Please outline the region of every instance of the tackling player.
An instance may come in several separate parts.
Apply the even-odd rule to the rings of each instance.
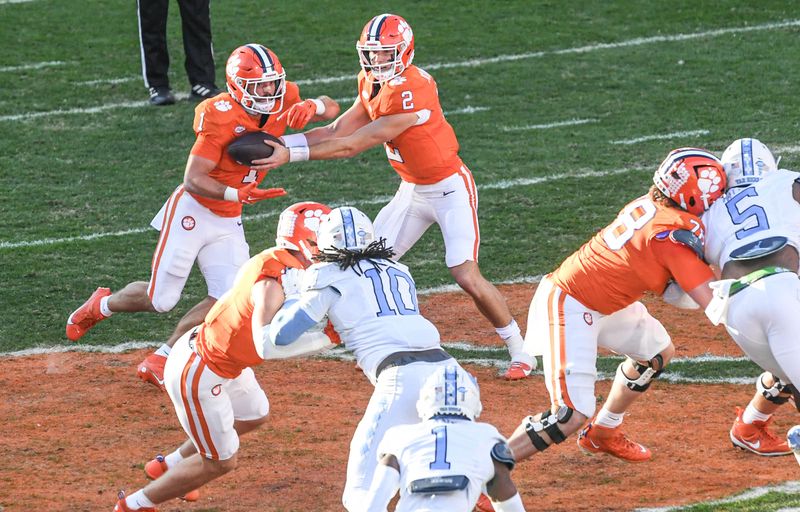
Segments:
[[[566,439],[594,415],[597,347],[601,346],[628,357],[618,366],[609,396],[598,414],[579,435],[578,446],[591,453],[604,452],[630,462],[646,461],[652,456],[649,449],[626,438],[621,428],[624,413],[661,373],[674,354],[674,347],[666,331],[639,300],[646,291],[662,294],[678,286],[700,305],[707,306],[712,294],[709,284],[715,276],[703,260],[703,225],[698,217],[724,192],[725,173],[719,160],[705,149],[683,148],[672,151],[656,170],[650,192],[623,207],[617,218],[542,280],[533,297],[529,313],[525,347],[533,354],[543,354],[545,381],[551,400],[551,407],[543,413],[526,417],[511,436],[510,445],[517,462]]]
[[[270,158],[254,161],[254,169],[270,170],[289,162],[351,158],[379,144],[384,145],[389,162],[402,179],[397,195],[378,213],[374,223],[377,235],[386,239],[398,260],[414,245],[432,224],[439,224],[444,240],[446,264],[458,285],[471,296],[479,311],[489,320],[508,347],[513,362],[505,375],[509,379],[524,379],[537,363],[522,350],[523,339],[503,297],[495,287],[482,276],[478,264],[480,240],[477,209],[478,199],[477,189],[471,172],[458,155],[459,145],[453,130],[443,115],[436,83],[431,75],[412,64],[414,53],[414,37],[411,27],[401,16],[381,13],[366,24],[356,45],[362,69],[358,76],[358,96],[352,106],[331,124],[305,132],[284,137],[287,148],[278,145]]]
[[[267,396],[256,380],[252,368],[265,360],[306,355],[333,347],[331,339],[320,330],[308,333],[292,347],[274,347],[267,334],[269,324],[285,300],[282,276],[288,268],[301,269],[311,264],[311,259],[316,252],[316,231],[322,218],[331,209],[319,203],[305,202],[290,206],[281,214],[275,247],[261,252],[243,265],[232,288],[211,309],[202,323],[179,338],[169,356],[164,371],[165,386],[188,439],[181,447],[165,457],[158,457],[145,465],[145,473],[155,481],[127,497],[121,494],[114,512],[154,512],[156,504],[184,495],[236,468],[240,436],[257,428],[266,421],[269,408]]]
[[[388,503],[399,489],[401,497],[394,510],[400,512],[431,510],[472,512],[485,485],[494,509],[499,512],[524,512],[524,506],[510,475],[515,463],[504,437],[491,424],[474,422],[482,410],[479,389],[474,377],[459,367],[449,366],[433,373],[422,386],[417,408],[421,423],[395,426],[387,431],[378,448],[379,463],[374,476],[364,511],[386,511]]]
[[[723,152],[722,160],[727,176],[728,189],[725,195],[704,214],[703,221],[707,225],[706,260],[721,269],[722,280],[712,284],[716,292],[707,313],[714,324],[724,323],[730,335],[748,357],[766,371],[757,378],[755,395],[745,409],[737,408],[737,415],[729,434],[734,446],[762,456],[778,456],[793,453],[785,439],[775,435],[769,430],[772,414],[794,394],[798,405],[795,383],[800,382],[800,347],[796,339],[800,326],[797,310],[800,305],[800,281],[798,277],[800,232],[800,174],[778,168],[775,159],[767,146],[756,139],[744,138],[735,141]]]
[[[150,225],[161,232],[152,260],[150,281],[135,281],[114,293],[107,288],[98,288],[84,304],[69,316],[66,327],[67,338],[75,342],[99,322],[118,312],[169,312],[177,303],[196,260],[206,282],[208,295],[183,316],[169,340],[137,367],[137,376],[163,389],[163,368],[171,346],[190,328],[201,322],[214,303],[231,285],[238,269],[249,257],[249,247],[245,239],[241,218],[242,206],[286,194],[283,189],[263,189],[257,188],[266,175],[234,161],[226,152],[227,145],[237,136],[248,131],[264,131],[276,136],[282,135],[288,127],[301,130],[308,122],[332,119],[339,113],[339,105],[327,96],[301,101],[298,85],[285,81],[285,72],[276,54],[260,44],[248,44],[235,49],[226,63],[227,91],[200,103],[195,109],[194,128],[196,139],[187,161],[183,183],[171,195]]]
[[[347,349],[353,352],[359,366],[376,389],[351,440],[343,502],[348,511],[362,510],[377,466],[377,447],[387,429],[394,425],[420,422],[416,408],[421,386],[430,375],[447,366],[457,365],[454,359],[441,348],[439,332],[419,311],[415,283],[406,266],[391,260],[392,250],[386,247],[384,239],[376,240],[373,225],[364,213],[352,207],[341,207],[333,210],[322,223],[318,235],[319,253],[314,264],[305,271],[303,289],[297,302],[286,303],[270,326],[270,336],[278,346],[289,345],[302,333],[327,316]]]

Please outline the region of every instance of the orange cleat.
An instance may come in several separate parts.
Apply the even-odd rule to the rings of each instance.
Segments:
[[[652,456],[650,450],[643,446],[628,439],[622,431],[620,427],[612,428],[602,426],[591,423],[580,432],[577,443],[582,450],[589,454],[600,453],[607,453],[628,462],[643,462],[649,460]]]
[[[495,510],[491,502],[490,498],[486,495],[482,493],[479,498],[475,506],[474,511],[479,512],[494,512]]]
[[[766,421],[755,421],[751,424],[747,424],[742,421],[742,415],[744,411],[742,408],[736,407],[737,416],[731,429],[729,435],[733,446],[753,453],[758,455],[771,457],[791,454],[792,452],[786,440],[780,438],[772,433],[768,428],[773,418],[771,418]]]
[[[146,383],[150,383],[164,391],[165,391],[164,382],[164,369],[167,358],[158,354],[152,353],[145,358],[137,367],[137,376]]]
[[[125,500],[125,493],[121,491],[118,494],[118,501],[114,507],[113,512],[157,512],[157,509],[154,507],[148,507],[133,509],[129,508]]]
[[[513,360],[503,377],[507,380],[513,381],[514,380],[520,380],[524,379],[529,376],[532,371],[532,367],[526,363]]]
[[[99,287],[90,297],[87,301],[72,313],[67,320],[66,331],[66,336],[72,341],[77,341],[90,329],[95,325],[106,318],[100,311],[100,300],[104,297],[111,295],[110,289]]]
[[[148,478],[155,480],[160,477],[166,472],[168,468],[164,458],[160,453],[153,459],[145,464],[144,470]],[[191,502],[197,501],[200,496],[199,490],[195,489],[186,493],[181,499]]]

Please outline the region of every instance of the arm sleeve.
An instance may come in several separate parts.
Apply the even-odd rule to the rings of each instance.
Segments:
[[[259,356],[263,359],[282,359],[307,356],[316,354],[336,346],[325,333],[320,331],[306,332],[302,333],[296,340],[288,345],[283,346],[274,344],[270,336],[270,325],[268,324],[262,328],[262,334],[261,347],[259,351]]]
[[[683,290],[690,291],[707,281],[714,278],[713,273],[708,265],[699,258],[692,249],[677,242],[668,239],[661,241],[655,242],[654,252],[659,261],[670,273],[678,284]]]
[[[302,294],[300,299],[296,301],[287,301],[275,317],[270,325],[269,336],[271,340],[276,346],[289,344],[295,341],[303,333],[322,320],[339,296],[332,288],[327,287],[319,290],[311,290]]]
[[[492,504],[496,512],[525,512],[525,509],[519,493],[506,500],[501,502],[492,501]]]
[[[374,471],[371,486],[368,492],[368,499],[363,510],[374,511],[386,511],[389,503],[399,489],[400,478],[400,474],[395,468],[379,463]]]

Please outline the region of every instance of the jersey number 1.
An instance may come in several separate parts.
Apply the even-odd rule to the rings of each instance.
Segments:
[[[431,432],[435,437],[435,454],[434,461],[429,464],[429,468],[433,470],[445,470],[450,469],[451,465],[446,459],[447,457],[447,426],[437,426],[432,429]]]

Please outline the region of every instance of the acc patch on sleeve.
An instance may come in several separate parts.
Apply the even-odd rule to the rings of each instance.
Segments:
[[[515,466],[515,461],[512,453],[507,443],[503,442],[497,442],[493,447],[491,451],[491,457],[495,460],[507,466],[509,470],[513,470]]]

